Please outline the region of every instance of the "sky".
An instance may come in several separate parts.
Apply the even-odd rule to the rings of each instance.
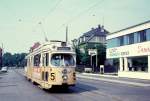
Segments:
[[[65,29],[68,25],[68,36],[70,41],[80,36],[84,33],[99,25],[97,24],[104,25],[104,28],[110,32],[113,32],[124,28],[150,20],[150,10],[149,3],[150,5],[150,0],[0,0],[0,47],[3,43],[4,51],[6,52],[17,53],[28,52],[29,48],[36,42],[45,42],[45,36],[50,40],[65,40]]]

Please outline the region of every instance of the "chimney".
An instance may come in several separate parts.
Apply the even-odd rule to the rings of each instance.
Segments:
[[[102,24],[101,28],[101,32],[102,32],[106,31],[104,30],[104,26]]]
[[[94,30],[93,26],[91,29],[92,30]]]
[[[98,28],[101,29],[101,25],[99,23]]]

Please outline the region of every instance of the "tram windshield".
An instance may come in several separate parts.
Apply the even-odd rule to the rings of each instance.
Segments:
[[[75,62],[73,56],[70,54],[54,54],[53,56],[52,54],[51,60],[51,64],[55,66],[74,66],[75,64]]]

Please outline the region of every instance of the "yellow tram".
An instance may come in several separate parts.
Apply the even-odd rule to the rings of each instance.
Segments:
[[[65,85],[65,87],[74,86],[76,82],[76,75],[75,71],[76,63],[76,55],[71,45],[65,42],[59,41],[51,41],[47,42],[43,43],[45,44],[35,43],[33,47],[30,48],[30,51],[26,58],[27,60],[27,66],[25,69],[25,76],[26,76],[28,80],[30,80],[35,83],[39,84],[40,86],[41,87],[45,89],[50,89],[52,86],[57,85],[61,86]]]

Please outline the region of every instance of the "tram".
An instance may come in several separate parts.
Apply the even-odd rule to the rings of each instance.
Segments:
[[[62,41],[52,40],[53,41],[46,42],[42,44],[38,43],[35,43],[30,49],[29,53],[26,57],[27,61],[27,65],[25,68],[25,74],[26,78],[34,83],[40,84],[39,85],[40,87],[45,89],[49,89],[53,86],[63,86],[68,88],[70,86],[75,86],[76,80],[76,75],[75,71],[76,63],[76,55],[71,45],[67,43]]]

